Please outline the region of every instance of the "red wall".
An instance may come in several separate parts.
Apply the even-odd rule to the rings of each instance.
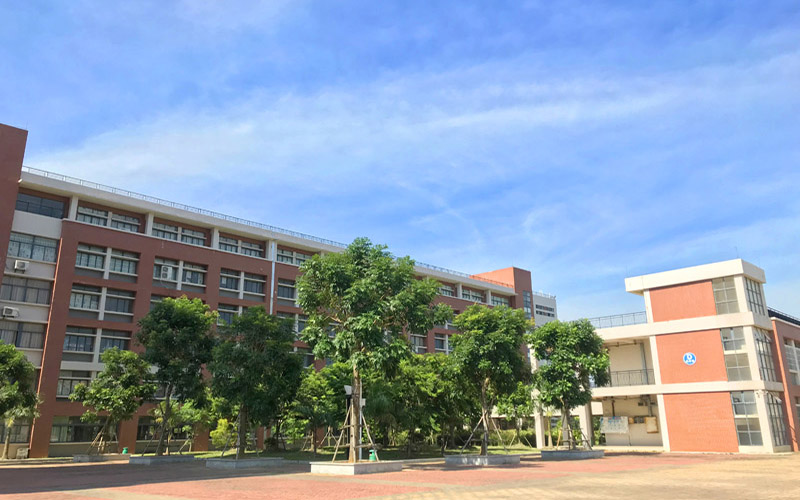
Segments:
[[[775,333],[775,344],[778,354],[776,362],[776,367],[784,384],[784,393],[782,398],[784,401],[784,408],[787,418],[787,422],[791,442],[794,451],[800,451],[800,417],[796,404],[797,398],[800,398],[800,386],[793,384],[789,375],[788,368],[786,364],[785,339],[793,339],[796,343],[800,342],[800,326],[786,323],[782,321],[773,320],[773,330]]]
[[[0,269],[5,269],[5,264],[10,234],[12,226],[21,171],[27,138],[27,131],[0,124]]]
[[[677,285],[649,290],[651,307],[654,322],[716,315],[716,309],[711,281],[703,281],[694,283]]]
[[[738,452],[738,440],[735,429],[730,393],[714,393],[669,394],[664,396],[664,413],[666,417],[671,451],[697,451]]]
[[[662,383],[680,383],[718,381],[727,381],[727,376],[721,339],[719,330],[709,330],[656,336],[658,354]],[[695,354],[697,359],[696,363],[690,366],[683,363],[683,355],[689,351]]]

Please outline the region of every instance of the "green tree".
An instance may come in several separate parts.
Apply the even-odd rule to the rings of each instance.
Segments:
[[[294,333],[289,322],[267,314],[263,307],[250,307],[243,314],[235,318],[231,324],[220,329],[221,342],[213,349],[213,359],[209,366],[212,376],[212,389],[214,394],[227,400],[238,407],[238,436],[237,459],[244,454],[248,435],[248,426],[251,421],[267,426],[279,416],[284,405],[293,400],[301,381],[302,369],[302,360],[298,354],[293,352]]]
[[[16,419],[33,418],[38,415],[37,408],[40,401],[34,388],[35,378],[35,366],[28,361],[25,355],[13,346],[0,341],[0,412],[6,428],[2,459],[7,459],[10,440],[11,429]]]
[[[533,389],[531,384],[520,381],[517,385],[516,389],[511,393],[499,398],[497,404],[497,408],[498,412],[514,420],[516,441],[521,442],[521,424],[523,419],[532,416],[536,410],[535,400],[532,395]]]
[[[203,365],[211,360],[211,353],[214,343],[211,332],[216,320],[216,313],[211,311],[200,299],[189,299],[184,296],[178,299],[166,298],[160,302],[143,318],[139,322],[140,330],[136,339],[145,347],[143,358],[156,368],[155,380],[164,390],[164,418],[161,423],[158,445],[156,451],[157,455],[163,455],[172,408],[174,401],[182,403],[190,399],[201,405],[205,403],[205,393],[202,372]]]
[[[304,372],[302,381],[291,409],[292,416],[305,423],[304,427],[306,433],[310,432],[314,457],[317,455],[317,441],[315,433],[317,429],[336,425],[334,418],[337,412],[337,393],[331,385],[331,381],[322,371],[316,372],[313,367],[309,367]]]
[[[157,388],[151,379],[149,364],[136,353],[113,348],[102,352],[101,359],[105,368],[88,384],[78,384],[69,399],[80,402],[88,409],[80,419],[87,422],[97,421],[101,412],[105,415],[104,423],[89,449],[89,454],[95,446],[99,454],[104,452],[106,438],[115,439],[117,426],[121,421],[130,419],[146,400],[152,398]]]
[[[571,322],[553,321],[538,328],[534,331],[530,342],[533,354],[540,362],[534,374],[534,384],[539,393],[538,398],[543,406],[560,409],[562,419],[562,434],[567,438],[567,444],[570,449],[575,447],[569,415],[572,409],[590,403],[592,398],[591,392],[592,382],[597,386],[605,386],[609,380],[609,361],[607,352],[603,347],[603,341],[589,321],[585,319]]]
[[[382,245],[373,245],[367,238],[358,238],[342,252],[316,255],[301,266],[302,274],[298,280],[299,304],[310,316],[302,338],[312,347],[316,358],[332,357],[336,361],[346,362],[352,370],[353,401],[359,402],[362,394],[362,371],[369,368],[393,370],[400,359],[409,355],[410,351],[403,334],[426,334],[436,322],[445,320],[453,313],[447,305],[432,306],[440,285],[435,280],[415,278],[414,263],[409,257],[395,258]],[[354,463],[357,459],[361,438],[361,404],[352,404],[351,409],[352,421],[349,460]]]
[[[460,333],[452,337],[452,356],[462,378],[470,383],[470,389],[476,392],[481,408],[481,420],[483,424],[482,456],[488,453],[490,412],[498,398],[508,395],[515,390],[519,381],[524,381],[530,374],[530,369],[523,352],[525,342],[532,327],[532,322],[526,319],[523,311],[503,306],[492,308],[476,304],[468,308],[454,319],[454,324]]]

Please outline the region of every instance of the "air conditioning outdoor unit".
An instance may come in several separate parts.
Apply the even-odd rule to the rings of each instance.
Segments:
[[[14,264],[14,270],[17,271],[24,272],[28,270],[30,265],[30,262],[22,260],[16,260]]]
[[[29,448],[27,447],[22,447],[17,449],[16,454],[16,459],[27,459],[29,456]]]
[[[19,309],[13,307],[5,306],[4,306],[1,311],[2,317],[7,317],[14,318],[19,316]]]
[[[160,279],[163,280],[172,280],[173,278],[173,268],[169,266],[161,266],[160,271]]]

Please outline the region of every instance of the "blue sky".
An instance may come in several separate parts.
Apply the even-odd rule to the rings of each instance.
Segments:
[[[561,319],[644,310],[642,299],[624,292],[624,277],[740,257],[766,269],[768,303],[800,316],[800,5],[795,1],[619,1],[457,1],[347,2],[208,0],[113,2],[12,0],[0,3],[0,121],[30,130],[26,164],[346,242],[362,234],[422,261],[473,273],[513,265],[532,270],[535,288],[558,294]]]

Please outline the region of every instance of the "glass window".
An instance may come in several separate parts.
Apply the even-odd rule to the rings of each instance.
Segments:
[[[279,279],[278,281],[277,294],[278,298],[294,301],[295,297],[295,282],[291,280]]]
[[[444,334],[435,334],[435,352],[440,353],[450,354],[450,351],[448,335]]]
[[[725,360],[727,375],[729,381],[736,381],[751,380],[748,356],[746,353],[739,353],[735,354],[725,354],[724,358]]]
[[[62,398],[67,398],[73,393],[76,386],[81,383],[86,384],[90,383],[91,379],[91,372],[87,371],[65,370],[61,370],[57,385],[57,397]],[[76,417],[74,418],[78,419],[81,417]]]
[[[76,262],[76,267],[88,268],[100,270],[104,270],[106,249],[101,247],[92,246],[83,244],[79,244],[77,253]]]
[[[777,381],[777,374],[775,369],[771,346],[771,332],[766,331],[758,328],[754,328],[754,335],[759,367],[762,379],[766,381]]]
[[[106,294],[105,311],[114,313],[133,314],[134,301],[135,293],[129,291],[112,289],[108,289]]]
[[[108,223],[108,212],[104,210],[100,210],[82,206],[78,206],[76,220],[81,222],[85,222],[93,225],[106,226]]]
[[[744,391],[742,392],[732,392],[731,397],[738,439],[741,446],[761,446],[763,443],[754,393],[753,391]]]
[[[530,320],[532,317],[533,306],[532,301],[532,292],[525,290],[523,292],[523,307],[525,314],[526,318]]]
[[[48,262],[56,262],[58,240],[12,232],[10,235],[8,255],[12,257]]]
[[[744,332],[742,327],[737,327],[735,328],[725,328],[721,329],[721,335],[723,346],[723,350],[727,352],[733,351],[737,351],[745,349],[745,341]]]
[[[93,352],[94,346],[94,336],[87,336],[67,334],[64,339],[63,351],[80,352]]]
[[[717,314],[726,314],[739,312],[738,302],[733,277],[726,277],[712,280],[712,285],[716,306]]]
[[[181,241],[185,243],[202,246],[206,246],[205,245],[206,236],[204,232],[200,231],[193,230],[185,228],[181,228]]]
[[[166,281],[177,282],[177,272],[178,262],[174,260],[161,258],[156,258],[155,261],[153,278],[157,280],[162,281]]]
[[[555,308],[538,304],[535,304],[534,307],[535,314],[537,315],[549,317],[555,317]]]
[[[226,269],[222,269],[220,279],[220,288],[230,290],[237,291],[239,290],[240,272],[235,270]]]
[[[81,285],[75,284],[72,288],[70,299],[70,308],[77,309],[83,309],[96,311],[99,310],[99,305],[101,292],[101,288],[97,287]]]
[[[178,239],[178,226],[155,222],[153,225],[152,235],[159,238],[177,241]]]
[[[749,307],[754,314],[766,315],[767,313],[764,303],[762,287],[761,283],[755,281],[745,277],[745,289]]]
[[[493,295],[492,298],[492,305],[495,306],[504,306],[508,307],[510,303],[509,298],[507,297]]]
[[[111,227],[117,229],[136,233],[140,232],[140,228],[141,222],[139,218],[131,216],[112,213],[111,218]]]
[[[0,288],[0,300],[4,300],[46,305],[50,304],[51,292],[51,282],[25,278],[17,278],[9,276],[4,276],[2,280],[2,285]]]
[[[264,253],[264,247],[260,244],[243,241],[241,241],[241,246],[240,253],[250,256],[259,257],[263,257]]]
[[[789,444],[789,440],[783,406],[780,397],[768,392],[766,396],[767,409],[770,421],[771,436],[774,446],[785,446]]]
[[[218,311],[220,320],[226,324],[232,324],[233,320],[239,313],[239,307],[235,305],[219,304],[218,307]]]
[[[462,288],[462,299],[467,300],[478,302],[485,302],[485,297],[483,292],[476,291],[464,288]]]
[[[4,320],[0,320],[0,339],[7,344],[23,349],[42,349],[46,325],[43,324],[16,322]]]
[[[22,193],[17,194],[16,210],[62,219],[64,216],[64,202],[53,200],[30,194]]]
[[[101,339],[100,348],[100,354],[109,349],[116,348],[120,350],[129,350],[129,339],[112,337],[106,337],[107,333],[105,330]]]
[[[453,287],[449,285],[442,285],[439,289],[439,294],[443,296],[451,297],[455,297],[456,293],[454,287]]]
[[[277,261],[283,263],[294,264],[294,254],[291,250],[287,250],[279,248],[277,250]]]
[[[135,253],[112,249],[112,254],[110,262],[110,271],[116,273],[135,275],[137,274],[137,267],[139,255]]]
[[[10,428],[9,443],[28,443],[30,438],[30,432],[31,424],[28,419],[14,419],[14,425]],[[5,441],[7,429],[4,422],[0,420],[0,443],[4,443]]]
[[[265,285],[266,281],[266,277],[260,275],[245,273],[244,276],[244,289],[245,293],[251,293],[253,294],[264,295]]]
[[[412,349],[416,354],[422,354],[427,352],[427,337],[420,335],[411,335],[410,337]]]
[[[206,267],[201,265],[195,264],[184,263],[183,272],[183,282],[189,284],[201,286],[205,286],[205,281]]]
[[[239,241],[236,239],[220,236],[219,239],[219,249],[225,251],[234,253],[238,253],[238,249]]]
[[[790,339],[784,339],[784,343],[786,358],[786,364],[792,384],[796,385],[800,385],[800,342],[797,342]]]

